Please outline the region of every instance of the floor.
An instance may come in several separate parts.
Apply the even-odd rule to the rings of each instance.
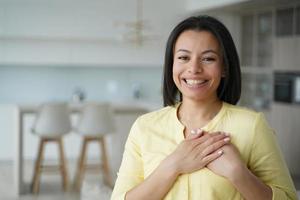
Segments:
[[[109,200],[111,193],[111,189],[103,184],[101,174],[87,174],[83,182],[82,188],[80,193],[76,192],[71,189],[67,192],[63,192],[61,186],[61,180],[59,175],[55,175],[51,174],[42,175],[39,195],[27,194],[20,197],[15,197],[13,189],[13,167],[12,162],[0,162],[0,199],[3,200],[97,200]],[[28,161],[27,161],[25,165],[25,181],[30,182],[32,175],[33,163]],[[75,170],[76,162],[69,162],[69,176],[72,184],[73,177]],[[294,180],[296,188],[298,189],[298,196],[300,200],[300,177]]]
[[[0,162],[0,199],[3,200],[93,200],[97,199],[102,200],[109,200],[111,193],[111,189],[104,185],[102,181],[102,175],[93,173],[94,174],[87,174],[83,182],[81,192],[77,192],[72,189],[72,187],[69,187],[68,192],[63,192],[61,185],[61,177],[57,174],[42,174],[40,189],[39,195],[27,194],[23,195],[20,197],[15,197],[13,189],[13,167],[12,162]],[[29,183],[32,177],[33,162],[27,161],[25,165],[25,181]],[[71,185],[74,178],[76,162],[69,162],[68,164],[70,184]]]

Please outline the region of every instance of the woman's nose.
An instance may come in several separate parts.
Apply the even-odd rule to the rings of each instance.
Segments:
[[[188,72],[193,73],[193,74],[202,72],[202,67],[200,62],[196,60],[191,60],[191,62],[189,64]]]

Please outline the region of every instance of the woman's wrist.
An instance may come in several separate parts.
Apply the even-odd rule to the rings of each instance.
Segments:
[[[170,156],[168,157],[164,160],[163,161],[160,166],[162,170],[163,170],[170,176],[175,177],[177,178],[181,173],[180,167],[179,166],[175,160],[171,157]]]
[[[248,176],[250,171],[249,170],[245,165],[242,165],[235,167],[231,174],[228,178],[229,181],[234,185],[238,184],[243,181],[243,179],[247,177]]]

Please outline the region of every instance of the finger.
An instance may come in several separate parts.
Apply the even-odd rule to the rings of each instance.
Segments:
[[[215,133],[206,135],[203,136],[198,139],[194,140],[192,144],[190,145],[194,148],[191,149],[196,152],[194,153],[203,157],[207,155],[207,153],[202,151],[214,143],[221,141],[221,143],[224,142],[229,142],[224,140],[227,136],[223,134],[220,132],[217,133]],[[210,154],[212,152],[211,150]],[[216,150],[215,148],[214,150]]]
[[[208,146],[203,150],[201,154],[205,156],[212,153],[212,152],[216,151],[222,147],[230,142],[230,138],[228,137],[223,138],[225,139],[219,140],[216,142]]]
[[[209,134],[217,133],[221,133],[227,136],[230,136],[230,133],[222,131],[217,131],[215,132],[209,132],[211,133],[206,132]]]
[[[209,164],[211,162],[218,158],[223,154],[223,150],[219,149],[221,150],[218,150],[206,156],[202,159],[202,161],[204,165],[205,166]]]
[[[186,139],[191,140],[202,136],[204,132],[202,129],[198,128],[199,129],[192,130],[188,135]]]
[[[201,138],[204,140],[203,143],[206,146],[208,146],[214,143],[227,137],[230,137],[228,136],[223,132],[214,132],[216,133],[211,133],[207,135],[205,135],[206,137]]]

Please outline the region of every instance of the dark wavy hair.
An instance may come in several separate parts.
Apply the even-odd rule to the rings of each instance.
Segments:
[[[182,101],[182,95],[176,86],[173,80],[173,71],[174,49],[175,44],[180,34],[185,31],[190,30],[203,31],[207,31],[211,33],[215,36],[219,43],[221,50],[223,58],[224,65],[225,75],[221,80],[220,84],[217,90],[217,95],[219,99],[228,103],[236,105],[239,100],[241,93],[241,75],[239,59],[236,48],[231,35],[227,28],[218,20],[210,16],[204,15],[196,16],[190,17],[184,20],[177,25],[172,31],[167,41],[166,47],[164,64],[163,81],[163,96],[164,106],[171,106],[175,105],[178,101]]]

